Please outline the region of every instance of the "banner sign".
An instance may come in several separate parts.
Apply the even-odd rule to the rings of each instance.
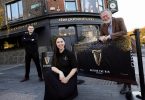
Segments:
[[[53,52],[43,52],[42,55],[41,59],[42,67],[42,68],[46,68],[51,67],[52,58],[53,54]]]
[[[78,62],[78,66],[80,75],[91,77],[108,80],[119,82],[134,84],[138,84],[136,82],[134,65],[133,60],[130,49],[130,42],[128,38],[124,38],[122,39],[105,43],[102,43],[98,41],[87,43],[81,43],[75,44],[75,49]]]

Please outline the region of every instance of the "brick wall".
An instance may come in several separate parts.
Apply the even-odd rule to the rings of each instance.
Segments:
[[[64,10],[64,0],[48,0],[47,4],[48,2],[48,11],[51,12],[57,12],[58,11],[63,12]]]
[[[43,0],[23,0],[23,5],[24,15],[24,19],[30,18],[42,15],[43,13],[43,9],[44,5],[42,4],[44,4]],[[34,5],[40,5],[40,6],[32,9],[32,7],[36,6]]]

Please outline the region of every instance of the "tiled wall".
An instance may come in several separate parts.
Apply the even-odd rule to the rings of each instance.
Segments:
[[[0,52],[0,64],[17,64],[24,63],[24,58],[25,52],[22,48],[21,50],[16,50],[8,51]]]
[[[23,49],[18,49],[20,50],[16,50],[6,51],[0,52],[0,65],[3,64],[23,64],[25,60],[25,50]],[[39,48],[39,55],[41,60],[41,54],[42,52],[46,52],[47,50],[48,49],[44,46],[40,47]]]

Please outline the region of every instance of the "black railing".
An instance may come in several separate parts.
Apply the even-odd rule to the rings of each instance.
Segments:
[[[145,100],[145,90],[144,77],[143,63],[142,60],[142,55],[140,43],[140,33],[139,29],[136,29],[134,32],[135,37],[136,41],[136,48],[137,54],[138,64],[139,74],[140,84],[141,94],[142,100]]]

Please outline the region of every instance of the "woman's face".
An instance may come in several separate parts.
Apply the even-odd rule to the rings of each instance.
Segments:
[[[65,41],[61,38],[57,38],[56,41],[56,45],[59,50],[63,50],[65,46]]]

